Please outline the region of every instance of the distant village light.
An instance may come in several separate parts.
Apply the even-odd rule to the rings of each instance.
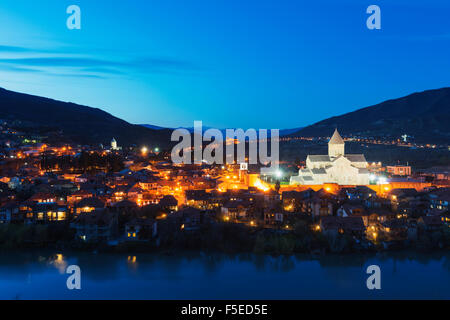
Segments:
[[[148,148],[144,146],[144,147],[141,148],[141,154],[143,155],[147,155],[148,151]]]

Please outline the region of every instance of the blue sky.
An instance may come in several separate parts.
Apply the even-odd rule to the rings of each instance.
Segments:
[[[315,1],[288,0],[131,0],[127,1],[109,0],[39,0],[2,0],[0,6],[0,86],[9,89],[97,107],[133,123],[146,123],[170,127],[192,126],[194,120],[202,120],[205,125],[219,127],[289,128],[302,126],[393,98],[428,89],[450,86],[450,2],[446,0],[408,1],[319,0]],[[73,4],[80,6],[82,14],[82,30],[68,30],[66,26],[66,8]],[[382,30],[368,30],[366,26],[366,8],[373,3],[381,7]]]

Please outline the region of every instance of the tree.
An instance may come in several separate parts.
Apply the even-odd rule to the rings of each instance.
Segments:
[[[280,181],[281,180],[277,180],[276,184],[275,185],[275,190],[278,194],[280,189],[281,188]]]

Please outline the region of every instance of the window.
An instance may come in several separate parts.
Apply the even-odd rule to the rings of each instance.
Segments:
[[[66,219],[66,212],[58,212],[58,216],[57,219],[58,221],[62,221]]]

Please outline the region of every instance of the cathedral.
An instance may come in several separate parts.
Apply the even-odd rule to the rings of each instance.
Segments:
[[[315,185],[327,183],[335,183],[341,185],[369,185],[369,175],[368,164],[363,154],[345,154],[345,143],[339,133],[336,129],[328,144],[328,155],[308,155],[306,162],[306,168],[300,169],[298,176],[291,176],[290,185]]]

